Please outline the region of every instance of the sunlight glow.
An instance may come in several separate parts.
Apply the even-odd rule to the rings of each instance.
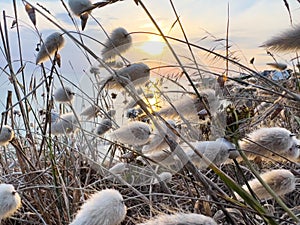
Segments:
[[[160,55],[163,51],[166,46],[166,45],[163,41],[159,36],[151,36],[148,41],[147,41],[140,46],[140,49],[146,53],[147,53],[151,55]]]
[[[158,107],[158,103],[160,102],[158,98],[156,97],[158,96],[153,96],[155,97],[148,99],[150,98],[147,99],[149,103],[150,104],[153,111],[156,111]]]

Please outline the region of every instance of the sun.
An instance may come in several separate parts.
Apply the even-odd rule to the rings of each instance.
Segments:
[[[159,55],[163,52],[166,45],[163,41],[161,37],[157,36],[152,36],[150,37],[149,37],[148,41],[144,42],[140,47],[141,50],[151,55]]]

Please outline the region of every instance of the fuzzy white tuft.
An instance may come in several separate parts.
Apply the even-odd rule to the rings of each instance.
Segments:
[[[132,82],[135,87],[141,86],[147,82],[149,80],[150,76],[150,70],[148,66],[146,64],[142,63],[134,63],[130,65],[117,71],[118,77],[119,78],[112,79],[109,77],[108,87],[112,89],[119,89],[123,88],[116,79],[124,80],[125,82],[125,80],[121,78],[125,78],[129,80],[128,81]]]
[[[143,122],[138,121],[134,121],[117,129],[110,134],[109,135],[111,138],[121,143],[131,145],[141,145],[146,144],[149,140],[149,139],[151,132],[149,125]]]
[[[112,123],[110,119],[102,119],[102,120],[98,125],[96,129],[97,136],[98,135],[100,136],[104,134],[112,128]]]
[[[10,126],[6,125],[3,125],[0,133],[0,146],[4,146],[8,145],[10,141],[14,138],[14,134],[15,134],[13,130]]]
[[[162,132],[161,132],[157,129],[154,130],[150,137],[149,143],[143,147],[142,151],[144,154],[153,151],[160,151],[169,147],[169,146],[165,140],[164,141],[165,134],[169,136],[169,138],[176,140],[177,139],[177,135],[169,128],[168,127],[164,122],[160,122],[161,128],[162,128]],[[176,125],[174,121],[172,120],[167,120],[166,122],[172,127],[175,129],[176,127]]]
[[[254,158],[257,156],[262,155],[267,157],[280,158],[273,154],[272,151],[283,156],[291,158],[294,156],[291,154],[290,150],[296,140],[295,136],[291,132],[284,128],[276,127],[272,127],[270,128],[261,128],[252,132],[248,136],[249,141],[245,139],[239,141],[240,148],[245,151],[245,154],[250,158]]]
[[[156,217],[138,225],[186,225],[217,225],[217,223],[210,217],[198,214],[192,213],[185,214],[183,213],[179,213],[172,215],[168,215],[164,214]]]
[[[283,169],[276,169],[267,172],[260,175],[264,182],[268,184],[270,187],[277,195],[282,196],[296,189],[296,181],[295,177],[289,170]],[[260,200],[267,200],[272,198],[272,197],[269,192],[265,189],[259,181],[258,179],[254,179],[248,182],[248,183],[250,187]],[[243,188],[249,193],[250,193],[246,185],[243,185]],[[237,196],[239,200],[241,200],[240,196]]]
[[[78,129],[76,125],[77,123],[76,117],[75,117],[73,113],[68,113],[60,115],[60,116],[55,122],[51,123],[51,133],[55,135],[62,134],[68,134],[72,132],[74,132]]]
[[[142,63],[134,63],[124,68],[117,71],[117,73],[119,76],[128,78],[129,80],[133,82],[138,81],[138,84],[146,82],[143,80],[149,80],[150,74],[150,69],[146,64]]]
[[[99,115],[100,110],[99,106],[95,105],[91,105],[89,106],[82,111],[80,115],[83,116],[87,117],[86,118],[86,120],[90,120],[89,119],[97,117],[98,113]]]
[[[166,151],[152,151],[149,153],[144,154],[145,158],[150,160],[147,161],[152,165],[157,165],[155,164],[159,163],[165,166],[169,166],[173,165],[178,164],[178,158],[176,158],[175,153],[173,153]],[[147,164],[142,156],[138,156],[140,157],[137,157],[137,160],[143,162],[141,163]]]
[[[87,9],[91,7],[93,5],[91,1],[89,0],[69,0],[68,3],[71,10],[76,16],[80,16],[82,12],[83,12]]]
[[[2,183],[4,184],[0,184],[0,222],[2,218],[3,219],[7,218],[14,214],[21,206],[21,199],[19,195],[16,191],[14,187],[10,184],[6,184]]]
[[[300,32],[300,26],[299,26],[295,28],[281,33],[283,34],[274,37],[265,42],[262,46],[263,47],[265,47],[271,50],[280,51],[296,51],[300,49],[300,38],[299,40]]]
[[[101,191],[94,194],[84,203],[79,211],[76,216],[74,220],[70,225],[117,225],[121,223],[124,219],[126,215],[126,207],[124,204],[122,195],[116,190],[111,189],[107,189]]]
[[[190,117],[198,117],[198,113],[202,110],[205,110],[204,104],[202,102],[196,95],[184,95],[183,97],[176,101],[172,102],[172,105],[167,104],[166,106],[162,107],[162,108],[158,113],[162,116],[166,118],[178,118],[179,116],[180,115]],[[212,113],[214,113],[218,107],[219,102],[217,97],[215,95],[215,91],[211,89],[208,89],[200,91],[200,95],[206,98],[207,102],[207,106],[211,108]]]
[[[198,152],[202,154],[212,162],[216,165],[220,165],[226,161],[229,157],[230,153],[230,151],[235,149],[235,145],[230,142],[222,138],[220,138],[215,141],[211,141],[193,142],[190,143],[195,149]],[[204,169],[208,166],[187,144],[183,144],[182,148],[183,148],[186,153],[190,158],[195,165],[201,169]]]
[[[295,138],[293,141],[293,145],[288,149],[287,153],[285,153],[286,157],[290,159],[298,159],[300,155],[300,140]]]
[[[125,29],[120,27],[112,31],[112,32],[108,40],[106,40],[104,49],[102,51],[103,60],[105,61],[114,59],[118,54],[123,53],[129,49],[131,47],[132,43],[132,39],[130,35]]]
[[[61,87],[56,89],[53,95],[56,101],[58,102],[65,103],[69,103],[73,101],[75,93],[72,91],[70,87]]]
[[[43,62],[47,60],[54,55],[56,51],[60,50],[64,45],[65,40],[62,34],[58,32],[55,32],[48,36],[42,45],[37,55],[36,60],[36,64],[42,63]]]

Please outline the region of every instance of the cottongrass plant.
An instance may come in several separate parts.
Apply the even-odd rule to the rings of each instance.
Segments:
[[[217,225],[217,223],[211,218],[207,216],[202,215],[193,213],[185,213],[187,214],[181,213],[176,213],[178,214],[168,215],[160,215],[155,218],[140,224],[138,225],[179,225],[183,224],[188,225]]]
[[[247,138],[239,141],[240,148],[245,151],[245,153],[249,158],[253,158],[257,156],[263,156],[273,158],[279,158],[282,156],[292,159],[298,158],[299,154],[299,148],[297,148],[297,138],[296,140],[295,135],[288,130],[284,128],[280,127],[265,127],[255,130],[249,134]]]
[[[100,108],[96,105],[91,105],[87,107],[79,114],[82,116],[86,117],[87,120],[89,120],[93,118],[96,118],[100,112]]]
[[[202,110],[206,110],[205,103],[209,106],[209,105],[214,106],[212,109],[216,110],[216,105],[218,101],[218,99],[215,94],[216,94],[214,90],[210,89],[207,89],[200,91],[200,95],[204,98],[204,104],[195,94],[189,95],[186,94],[181,98],[171,103],[173,105],[167,104],[161,108],[158,112],[161,116],[165,118],[174,119],[180,117],[180,115],[182,116],[194,118],[198,117],[198,112],[199,114]]]
[[[58,119],[51,123],[51,133],[55,135],[64,134],[68,134],[74,132],[75,132],[78,130],[78,126],[77,121],[75,116],[72,112],[68,112],[70,113],[67,113],[60,115]]]
[[[21,199],[19,195],[16,191],[13,185],[9,184],[2,183],[1,185],[0,183],[0,224],[2,220],[11,216],[21,207]]]
[[[118,28],[114,30],[113,30],[109,37],[105,42],[104,47],[102,51],[102,56],[104,61],[114,61],[115,57],[120,54],[125,52],[131,47],[132,43],[132,39],[131,35],[127,32],[127,30],[121,27]]]
[[[295,190],[296,186],[296,179],[293,173],[292,174],[289,170],[283,169],[275,169],[261,174],[260,176],[265,183],[270,186],[270,187],[278,196],[282,196]],[[250,187],[253,192],[259,199],[263,200],[267,200],[273,198],[273,197],[266,189],[257,178],[252,180],[248,181],[248,183]],[[247,185],[243,185],[243,187],[246,191],[250,193],[250,192]]]
[[[98,192],[94,194],[84,203],[79,211],[76,215],[75,220],[69,225],[100,225],[98,224],[107,225],[117,225],[121,223],[124,219],[126,215],[127,210],[122,196],[117,190],[110,189],[106,189]]]
[[[271,38],[264,43],[263,43],[262,47],[266,47],[268,49],[278,51],[284,51],[288,52],[296,51],[300,49],[300,42],[299,38],[300,32],[300,27],[299,25],[293,29],[287,30],[278,35]]]
[[[131,54],[123,54],[133,45],[134,35],[155,35],[149,33],[145,34],[129,33],[123,28],[114,30],[109,38],[101,40],[87,31],[82,35],[74,34],[73,29],[64,27],[65,22],[56,23],[54,16],[49,16],[48,12],[55,12],[53,8],[46,9],[44,5],[33,5],[24,0],[24,4],[28,4],[37,15],[36,19],[43,17],[59,30],[44,41],[37,58],[38,65],[46,61],[62,48],[65,36],[81,50],[80,59],[93,65],[95,61],[102,66],[94,67],[92,71],[79,65],[73,67],[74,61],[68,58],[60,70],[55,62],[36,66],[40,80],[24,60],[23,39],[27,33],[23,33],[22,13],[15,12],[13,32],[18,36],[19,46],[10,40],[9,17],[5,17],[1,21],[1,36],[6,63],[2,68],[7,83],[13,87],[12,99],[8,93],[6,108],[2,115],[2,123],[12,125],[16,134],[8,146],[1,147],[0,162],[0,182],[12,183],[21,188],[23,206],[17,222],[25,225],[34,223],[45,224],[87,224],[99,222],[94,220],[111,218],[116,220],[104,220],[110,224],[118,223],[137,224],[150,219],[149,223],[158,223],[153,216],[160,212],[167,221],[173,224],[184,221],[188,224],[202,224],[204,215],[214,216],[220,209],[224,216],[223,224],[275,224],[286,211],[290,219],[299,222],[284,204],[274,203],[274,217],[267,216],[265,209],[238,184],[250,179],[248,164],[225,164],[220,167],[209,165],[207,169],[203,169],[198,157],[193,161],[180,151],[187,141],[191,143],[200,140],[214,142],[215,139],[224,137],[236,144],[245,136],[245,131],[250,133],[258,127],[282,127],[295,133],[299,130],[298,106],[290,92],[298,93],[298,75],[293,70],[291,78],[274,84],[266,79],[261,80],[261,75],[244,64],[231,49],[236,48],[223,45],[215,51],[200,45],[173,37],[165,37],[160,31],[159,34],[163,39],[172,40],[171,47],[181,43],[182,51],[175,53],[176,63],[171,60],[163,63],[165,54],[158,56],[159,61],[143,60],[150,55],[133,59]],[[166,121],[173,119],[175,123],[182,126],[177,129],[180,139],[159,136],[164,146],[150,155],[142,153],[142,149],[154,137],[149,125],[140,121],[150,121],[159,123],[157,112]],[[84,70],[83,76],[107,81],[107,88],[100,89],[98,81],[93,83],[88,91],[73,86],[62,73],[69,65],[77,75]],[[54,84],[58,80],[66,86],[83,93],[83,98],[79,95],[67,106],[50,101]],[[125,196],[129,214],[125,217],[124,202],[119,195],[111,194],[117,198],[116,207],[108,194],[98,198],[96,194],[80,207],[90,190],[102,190],[107,189],[118,189]],[[102,119],[110,119],[115,130],[98,137],[95,129]],[[127,111],[127,102],[122,102],[124,96],[134,103],[132,107],[141,109],[135,118],[127,118],[119,114]],[[282,111],[272,113],[263,108],[259,114],[253,115],[252,110],[262,102],[267,102],[272,106],[282,106]],[[216,148],[216,158],[211,160],[218,165],[228,157],[228,151]],[[293,207],[300,204],[297,192],[293,191],[288,196],[288,206]],[[201,57],[204,51],[213,64],[206,66],[196,58],[190,58],[192,52]],[[276,162],[263,162],[259,171],[271,170],[280,164]],[[91,8],[80,8],[72,14],[88,16],[95,6],[93,2]],[[245,200],[247,207],[231,199],[230,193],[235,191]],[[280,165],[288,170],[298,171],[297,164],[290,162]],[[183,25],[180,16],[174,16],[174,30]],[[86,102],[94,106],[91,110],[78,116]],[[221,112],[225,112],[223,124],[216,123],[216,116]],[[9,218],[1,222],[5,225],[16,224],[15,218]],[[153,185],[155,175],[168,182]],[[235,208],[242,216],[236,218],[227,208]],[[198,212],[194,217],[197,221],[189,222],[189,212]],[[106,179],[109,172],[117,173],[114,179]],[[150,101],[155,100],[157,106],[150,111]],[[164,179],[164,173],[170,173],[173,179]],[[231,103],[229,107],[220,103],[223,99]],[[292,151],[297,151],[297,141],[292,144]],[[197,131],[195,136],[187,134],[191,129]],[[248,91],[250,86],[254,95],[244,95]],[[95,12],[94,17],[96,24],[101,25]],[[243,77],[239,79],[241,71],[252,80]],[[222,135],[211,134],[213,129],[219,131]],[[138,7],[144,7],[141,0],[137,0]],[[110,109],[117,110],[116,116],[109,112]],[[32,74],[31,81],[27,82],[27,74]],[[38,37],[40,35],[39,26],[35,26]],[[90,45],[89,35],[96,42]],[[66,113],[66,107],[71,109],[73,113]],[[233,54],[222,55],[223,50]],[[221,85],[213,82],[217,79],[221,81]],[[217,43],[224,43],[222,36]],[[143,90],[134,90],[133,85]],[[59,114],[52,111],[59,108]],[[15,52],[14,46],[21,47]],[[114,0],[101,3],[113,3]],[[108,73],[102,73],[104,67]],[[143,158],[143,164],[137,159]],[[215,224],[208,218],[209,224]],[[89,209],[96,214],[91,215]],[[89,6],[91,1],[85,1]],[[120,91],[127,93],[121,95]],[[153,167],[157,168],[155,173]]]
[[[117,76],[116,78],[110,76],[102,81],[103,85],[107,84],[108,88],[113,89],[122,89],[123,87],[118,80],[119,79],[126,83],[131,82],[132,82],[135,87],[139,87],[145,84],[150,78],[150,69],[146,64],[142,63],[134,63],[132,64],[117,71],[116,70]]]
[[[148,124],[143,122],[137,121],[133,121],[115,130],[109,134],[109,138],[110,138],[123,144],[134,145],[142,145],[146,144],[149,140],[151,132],[151,130]]]
[[[169,148],[169,146],[168,144],[165,140],[165,135],[167,135],[171,138],[175,140],[177,139],[177,136],[172,129],[176,129],[176,126],[175,121],[171,120],[167,120],[165,125],[165,122],[161,122],[160,124],[162,129],[161,132],[159,129],[155,129],[152,133],[150,137],[149,143],[148,143],[143,147],[142,152],[145,153],[149,153],[153,151],[161,151],[161,150]],[[171,128],[168,127],[169,125]]]
[[[14,130],[8,125],[3,125],[1,130],[0,133],[0,146],[7,146],[12,139],[14,138],[15,134]]]
[[[151,165],[162,165],[165,167],[170,167],[175,165],[180,164],[175,154],[168,150],[163,150],[161,151],[153,151],[148,153],[144,153],[143,156],[140,156],[136,158],[139,162],[140,161],[146,165],[149,163]]]
[[[60,103],[71,103],[74,99],[74,97],[75,93],[70,89],[72,88],[65,86],[67,87],[62,87],[58,88],[55,90],[53,95],[55,99],[55,101],[59,102]]]
[[[111,119],[104,118],[104,120],[103,118],[97,126],[96,129],[96,134],[100,136],[103,135],[112,128],[112,124]]]
[[[95,3],[93,3],[89,0],[69,0],[68,3],[71,10],[73,14],[81,18],[81,26],[82,30],[84,30],[86,26],[89,15],[92,11],[93,9],[97,8],[102,7],[110,3],[113,3],[119,0],[107,0]]]
[[[36,64],[39,64],[48,60],[49,60],[49,58],[53,57],[55,53],[59,50],[63,48],[65,41],[63,36],[62,33],[56,32],[54,32],[46,38],[46,40],[42,43],[39,51],[36,57]]]
[[[91,1],[89,0],[69,0],[68,3],[70,8],[74,15],[80,17],[81,21],[81,26],[82,30],[84,30],[86,26],[89,15],[89,12],[90,14],[91,10],[89,10],[93,5]]]
[[[202,169],[204,169],[208,167],[208,166],[200,157],[197,153],[195,153],[198,152],[205,156],[207,158],[213,163],[218,166],[227,161],[230,155],[230,152],[235,151],[237,151],[235,145],[228,141],[222,138],[221,138],[214,141],[203,141],[191,142],[190,144],[194,147],[196,151],[197,152],[195,152],[190,146],[185,144],[182,146],[186,153],[191,159],[194,164],[198,167]]]
[[[295,139],[293,144],[289,150],[289,154],[287,154],[287,157],[291,159],[297,161],[295,162],[299,162],[300,152],[300,141],[299,139]]]
[[[71,10],[76,16],[79,16],[87,10],[93,5],[91,1],[89,0],[69,0],[68,3]]]

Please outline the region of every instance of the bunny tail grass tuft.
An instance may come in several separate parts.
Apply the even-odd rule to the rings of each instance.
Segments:
[[[55,52],[63,48],[65,42],[64,38],[62,34],[58,32],[55,32],[48,36],[42,45],[37,55],[36,60],[36,64],[39,64],[46,61],[55,54]]]
[[[2,183],[1,185],[0,183],[0,221],[3,219],[7,218],[14,214],[21,206],[21,199],[19,195],[16,191],[12,184],[6,184]]]
[[[266,183],[270,186],[277,195],[282,196],[286,194],[295,190],[296,186],[296,181],[295,177],[289,170],[283,169],[276,169],[269,171],[262,174],[260,176],[264,181]],[[267,200],[273,198],[269,192],[265,189],[258,179],[254,179],[248,182],[248,183],[250,187],[260,200]],[[243,185],[243,187],[246,191],[250,193],[246,185]],[[241,200],[240,196],[237,196],[238,199]]]
[[[103,60],[106,61],[112,60],[118,55],[125,52],[131,47],[132,43],[132,39],[130,35],[125,29],[120,27],[112,31],[111,35],[110,35],[109,39],[106,40],[104,49],[102,51]]]
[[[138,224],[139,225],[186,225],[217,225],[217,223],[210,217],[199,214],[191,213],[183,214],[185,213],[179,213],[172,215],[168,215],[164,214],[156,217],[157,218],[151,219],[149,220],[144,223]]]
[[[13,130],[10,126],[6,125],[3,125],[0,133],[0,146],[4,146],[8,145],[11,140],[13,139],[15,134]]]
[[[300,49],[300,26],[299,26],[295,28],[281,33],[281,34],[270,39],[265,42],[261,47],[264,47],[271,50],[278,51],[296,51]]]
[[[76,216],[74,220],[70,225],[117,225],[121,223],[124,219],[126,215],[127,209],[124,203],[122,195],[116,190],[112,189],[105,189],[94,194],[84,203],[79,211]]]

